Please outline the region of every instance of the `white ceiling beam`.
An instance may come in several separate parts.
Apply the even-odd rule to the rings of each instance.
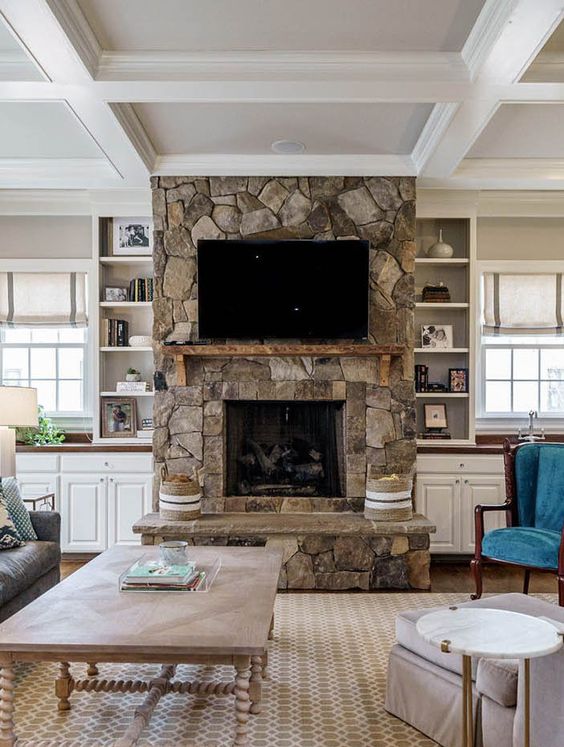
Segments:
[[[463,102],[453,118],[442,140],[428,161],[423,173],[427,177],[442,178],[450,176],[455,170],[496,111],[501,99],[496,95],[495,84],[510,85],[518,81],[527,65],[531,62],[560,20],[564,11],[564,2],[560,0],[518,0],[511,2],[505,0],[508,12],[504,16],[504,24],[495,37],[490,37],[490,49],[481,51],[482,66],[475,73],[475,98]]]

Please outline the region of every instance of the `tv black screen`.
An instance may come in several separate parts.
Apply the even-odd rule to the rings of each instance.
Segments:
[[[363,240],[339,240],[325,241],[303,240],[256,241],[250,240],[210,240],[198,241],[198,301],[200,338],[228,338],[251,339],[275,338],[336,339],[366,339],[368,331],[369,243]]]

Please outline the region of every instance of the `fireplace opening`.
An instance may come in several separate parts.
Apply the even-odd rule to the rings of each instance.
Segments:
[[[227,496],[314,496],[343,497],[343,402],[238,401],[226,403],[226,434]]]

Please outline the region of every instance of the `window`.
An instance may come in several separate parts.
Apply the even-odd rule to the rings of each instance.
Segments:
[[[521,416],[535,409],[541,417],[564,417],[564,348],[562,338],[516,337],[495,338],[482,336],[482,415],[502,417]]]
[[[48,414],[58,416],[82,416],[88,408],[86,399],[87,343],[87,328],[30,328],[20,327],[12,329],[5,327],[0,329],[0,362],[1,380],[4,385],[30,386],[38,389],[38,403],[44,407]]]

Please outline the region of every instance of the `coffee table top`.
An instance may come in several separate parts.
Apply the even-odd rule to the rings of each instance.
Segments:
[[[254,655],[263,652],[268,637],[282,557],[280,551],[261,548],[217,547],[189,547],[189,556],[197,562],[207,562],[214,556],[220,556],[222,565],[210,591],[206,593],[163,592],[147,593],[120,592],[118,586],[119,575],[142,555],[158,557],[158,547],[131,547],[115,546],[94,559],[0,625],[0,652],[64,653],[72,661],[72,653],[99,651],[103,661],[103,655],[151,655],[147,660],[158,660],[159,654],[212,655]]]
[[[563,644],[563,640],[556,627],[545,620],[519,613],[497,609],[453,607],[426,614],[417,621],[417,632],[428,642],[440,648],[445,645],[448,652],[471,656],[499,658],[534,658],[550,654],[560,649]]]

